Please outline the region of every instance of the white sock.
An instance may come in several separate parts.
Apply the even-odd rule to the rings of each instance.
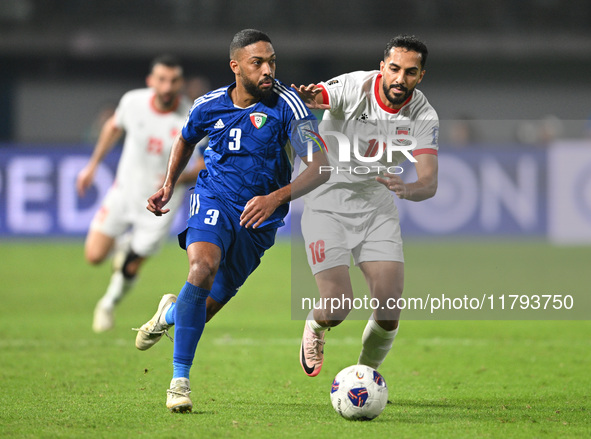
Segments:
[[[312,329],[315,333],[319,335],[323,333],[329,327],[325,327],[316,322],[316,321],[313,316],[313,314],[314,310],[311,310],[306,319],[306,323],[310,329]]]
[[[362,348],[358,363],[377,369],[382,363],[391,349],[399,328],[391,331],[388,331],[380,327],[375,321],[372,316],[368,322],[363,333],[362,340]]]
[[[114,307],[124,296],[132,287],[135,283],[136,278],[130,279],[126,278],[121,271],[115,271],[112,275],[108,286],[105,294],[101,300],[103,306],[108,307]]]

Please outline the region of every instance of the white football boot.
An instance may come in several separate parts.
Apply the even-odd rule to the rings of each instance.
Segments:
[[[137,349],[142,350],[146,350],[150,348],[155,344],[165,335],[172,340],[172,337],[168,334],[168,330],[172,325],[167,324],[165,320],[165,314],[172,303],[176,302],[177,298],[174,294],[167,294],[162,297],[159,303],[157,311],[151,319],[139,328],[131,328],[134,330],[138,331],[135,344]]]
[[[189,379],[185,378],[176,378],[171,381],[170,387],[167,391],[167,399],[166,406],[171,412],[180,413],[191,412],[193,404],[189,396],[191,392]]]

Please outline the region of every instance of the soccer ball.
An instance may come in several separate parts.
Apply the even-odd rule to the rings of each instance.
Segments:
[[[376,418],[384,409],[387,403],[388,397],[388,389],[385,381],[381,374],[371,367],[363,365],[353,365],[344,369],[337,374],[333,382],[330,395],[332,404],[335,410],[343,417],[350,420],[370,420]]]

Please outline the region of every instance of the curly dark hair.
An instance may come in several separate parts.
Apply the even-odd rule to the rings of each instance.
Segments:
[[[425,44],[413,35],[398,35],[390,40],[386,46],[384,53],[384,59],[388,58],[392,49],[395,48],[403,48],[407,50],[414,51],[421,55],[421,68],[424,69],[427,60],[428,54],[428,50]]]

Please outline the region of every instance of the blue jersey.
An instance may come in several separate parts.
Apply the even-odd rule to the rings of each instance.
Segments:
[[[235,84],[212,91],[196,100],[182,130],[182,136],[188,143],[196,143],[207,135],[210,141],[203,152],[206,168],[200,172],[195,190],[220,199],[241,212],[248,201],[255,196],[266,195],[290,183],[293,157],[288,145],[300,156],[306,156],[308,144],[306,134],[308,130],[317,132],[317,120],[301,100],[295,91],[276,79],[270,96],[247,108],[236,107],[228,94]],[[260,226],[281,226],[288,211],[288,204],[283,204]]]

